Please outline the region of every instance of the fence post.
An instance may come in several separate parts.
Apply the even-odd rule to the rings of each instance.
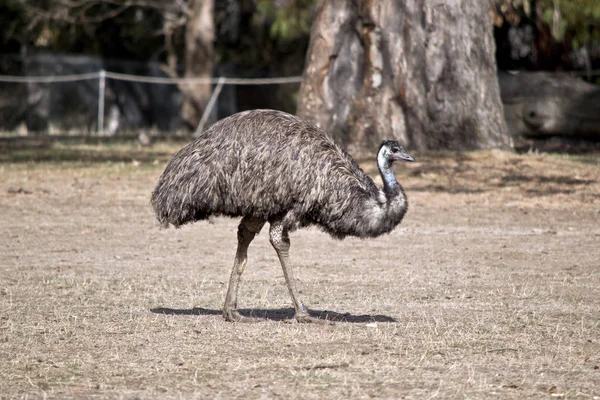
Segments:
[[[202,134],[205,125],[208,119],[216,101],[221,91],[222,87],[225,82],[225,77],[220,77],[218,81],[217,85],[212,94],[203,113],[203,114],[194,134],[196,138]]]
[[[100,70],[99,75],[99,87],[98,85],[99,92],[98,109],[97,124],[98,124],[97,128],[98,134],[102,134],[104,130],[104,116],[105,100],[105,96],[106,70]]]

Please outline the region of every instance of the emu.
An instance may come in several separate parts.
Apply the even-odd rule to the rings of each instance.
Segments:
[[[243,316],[237,310],[238,285],[247,262],[247,248],[267,221],[270,225],[270,241],[278,256],[295,310],[295,319],[299,322],[324,322],[310,314],[299,297],[292,265],[289,260],[289,233],[299,228],[315,225],[339,240],[349,235],[363,238],[374,237],[390,232],[400,223],[408,209],[407,199],[392,170],[392,163],[397,160],[415,161],[396,141],[383,141],[377,154],[377,163],[383,182],[383,188],[379,188],[347,153],[337,146],[327,134],[315,125],[283,112],[271,110],[254,110],[235,114],[214,124],[197,139],[182,149],[171,159],[153,191],[151,201],[158,220],[163,227],[171,225],[175,227],[216,216],[242,217],[237,234],[238,244],[222,314],[227,321],[250,322],[256,319]]]

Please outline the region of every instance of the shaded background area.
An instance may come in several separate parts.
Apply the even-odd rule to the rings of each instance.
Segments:
[[[104,70],[151,77],[184,77],[184,62],[187,56],[185,21],[174,21],[190,11],[178,2],[183,6],[144,2],[121,9],[118,5],[102,1],[90,2],[91,6],[82,10],[65,2],[47,4],[42,1],[24,1],[0,0],[0,75],[41,76],[94,72]],[[311,16],[314,12],[314,1],[273,2],[228,0],[215,2],[212,18],[215,22],[214,53],[209,55],[214,61],[211,75],[245,78],[301,75],[307,46]],[[0,83],[0,130],[27,133],[70,132],[81,134],[97,132],[98,79],[71,83]],[[181,119],[182,100],[181,87],[173,85],[121,82],[107,79],[105,117],[108,132],[147,128],[163,131],[191,130],[195,127],[186,126]],[[256,108],[275,108],[294,113],[298,84],[267,86],[224,86],[213,120],[242,110]]]
[[[189,13],[195,2],[142,2],[122,7],[119,2],[94,1],[83,7],[76,2],[64,1],[57,2],[0,0],[0,75],[37,76],[76,74],[103,70],[150,77],[186,77],[185,61],[189,56]],[[0,130],[3,135],[75,134],[136,135],[140,129],[152,132],[191,133],[196,126],[183,119],[182,110],[189,90],[212,90],[206,85],[198,85],[191,89],[182,86],[106,80],[103,130],[98,127],[98,79],[62,83],[16,83],[0,82]],[[596,1],[562,2],[547,0],[495,0],[490,11],[496,45],[496,61],[499,70],[567,72],[574,77],[592,84],[600,83],[600,6]],[[212,46],[212,76],[251,78],[301,75],[317,0],[225,0],[214,2],[210,17],[214,22]],[[256,108],[272,108],[294,113],[297,105],[299,84],[255,86],[225,86],[209,119],[214,121],[238,111]],[[527,135],[518,150],[535,148],[577,151],[597,150],[600,129],[595,122],[590,133],[584,134],[583,141],[568,139],[549,142],[540,138],[536,126],[511,132],[514,137]],[[579,109],[583,101],[586,114],[596,114],[595,103],[582,98],[567,107]],[[570,136],[570,132],[553,132],[548,136]],[[196,119],[203,113],[203,105],[198,105]]]

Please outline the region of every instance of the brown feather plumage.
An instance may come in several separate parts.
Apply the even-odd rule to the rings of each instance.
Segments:
[[[152,194],[152,205],[162,226],[178,226],[213,216],[248,217],[268,221],[275,219],[283,221],[285,229],[291,231],[299,227],[316,225],[338,239],[347,236],[372,237],[389,232],[400,223],[407,209],[406,198],[400,185],[393,191],[384,191],[377,186],[348,154],[335,144],[325,132],[316,126],[286,113],[270,110],[254,110],[239,113],[215,123],[197,139],[182,149],[171,159]]]

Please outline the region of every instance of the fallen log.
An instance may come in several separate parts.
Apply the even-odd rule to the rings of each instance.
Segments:
[[[532,72],[521,72],[515,73],[499,72],[499,80],[505,117],[509,131],[517,148],[529,145],[537,148],[544,147],[545,140],[551,138],[551,149],[559,152],[563,141],[567,150],[584,151],[589,146],[591,151],[599,149],[596,143],[600,141],[600,87],[585,82],[566,73]],[[573,143],[579,144],[574,149]]]

